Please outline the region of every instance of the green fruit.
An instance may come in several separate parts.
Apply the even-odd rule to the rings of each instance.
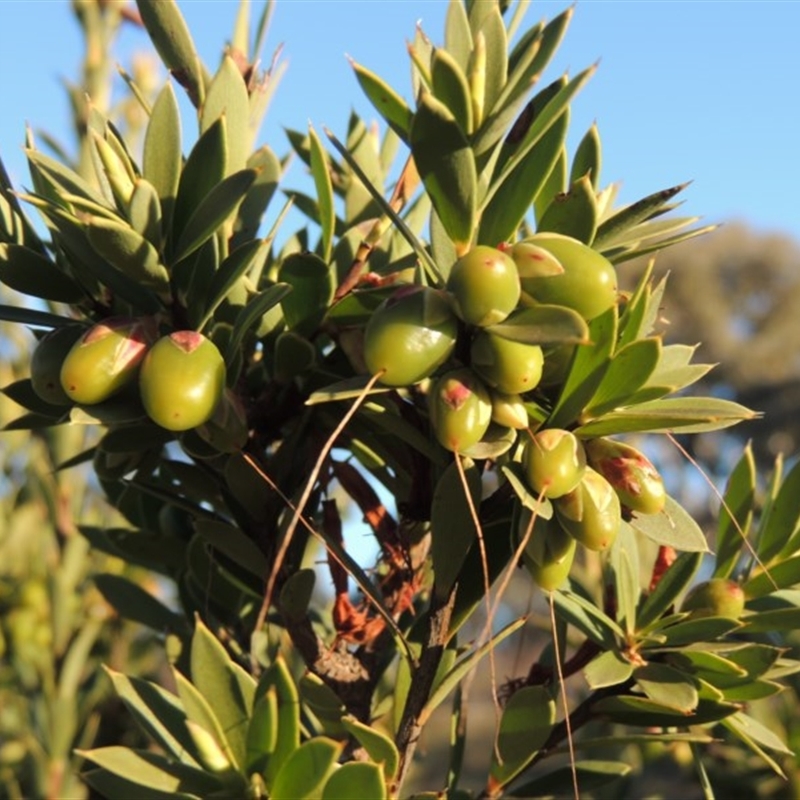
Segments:
[[[147,413],[154,422],[167,430],[181,431],[200,426],[211,417],[222,395],[225,383],[226,370],[224,361],[217,347],[207,338],[195,331],[178,331],[162,338],[150,349],[141,367],[139,383],[142,402]]]
[[[587,458],[593,467],[605,477],[615,490],[622,504],[630,510],[644,514],[655,514],[663,510],[667,498],[663,480],[654,466],[642,453],[632,446],[606,438],[597,438],[586,443]]]
[[[471,366],[488,385],[506,394],[521,394],[532,390],[538,385],[541,378],[544,358],[541,347],[503,338],[481,329],[474,338],[471,347]]]
[[[373,375],[383,371],[380,381],[387,386],[408,386],[428,377],[452,354],[459,326],[444,293],[427,287],[410,286],[400,289],[388,298],[373,312],[365,331],[363,356],[368,370]]]
[[[511,395],[490,391],[492,406],[492,421],[504,427],[516,429],[526,429],[529,425],[529,418],[522,398],[518,395]]]
[[[522,463],[527,482],[534,492],[550,498],[558,498],[575,489],[583,477],[586,467],[586,459],[583,445],[573,434],[565,430],[551,428],[539,431],[527,442],[523,452]]]
[[[549,520],[538,517],[528,543],[523,553],[523,560],[535,583],[544,591],[551,592],[559,588],[567,578],[573,563],[576,550],[576,541],[558,523],[554,518]],[[530,517],[531,512],[526,509],[520,518],[519,537],[524,536]]]
[[[559,498],[553,503],[560,524],[581,544],[588,549],[595,551],[603,551],[609,548],[616,539],[622,519],[620,502],[613,488],[605,478],[588,466],[580,483],[574,490]]]
[[[617,278],[614,266],[601,254],[576,239],[556,233],[540,233],[513,246],[510,253],[519,271],[522,293],[522,301],[528,304],[554,304],[569,307],[576,311],[588,321],[598,316],[613,306],[617,300]],[[542,250],[557,261],[563,271],[559,272],[552,260],[543,259]]]
[[[147,352],[149,344],[149,338],[144,321],[128,318],[111,318],[93,326],[73,345],[63,362],[60,373],[61,385],[67,396],[76,403],[89,405],[102,402],[119,391],[133,379]]]
[[[485,434],[490,424],[492,413],[492,405],[489,392],[476,375],[469,368],[461,368],[446,373],[436,380],[431,387],[428,399],[431,424],[437,439],[446,449],[455,452],[464,452],[479,442]]]
[[[736,581],[720,578],[714,578],[706,582],[696,585],[686,596],[680,609],[685,612],[691,612],[692,617],[714,616],[735,619],[739,619],[744,611],[745,601],[745,595],[743,589]]]
[[[39,342],[31,357],[31,381],[34,392],[43,400],[54,405],[69,405],[71,401],[61,384],[60,375],[64,360],[79,338],[86,332],[86,327],[79,325],[67,325],[48,332]]]
[[[502,322],[517,306],[521,292],[519,276],[513,260],[502,251],[488,246],[481,245],[475,247],[456,261],[451,270],[447,283],[447,289],[452,293],[457,315],[467,323],[482,327]]]

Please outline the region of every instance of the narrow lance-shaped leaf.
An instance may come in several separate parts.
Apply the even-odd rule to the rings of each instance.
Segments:
[[[412,112],[404,100],[386,83],[376,75],[362,66],[351,60],[351,65],[355,71],[357,80],[370,101],[388,124],[404,141],[408,141],[408,135],[412,117]]]
[[[164,219],[164,231],[169,230],[181,173],[183,159],[182,154],[180,113],[174,91],[170,82],[167,82],[154,103],[145,134],[143,157],[143,177],[153,185],[159,197]]]
[[[556,195],[538,220],[537,231],[551,231],[570,236],[588,245],[592,244],[597,226],[598,216],[595,194],[589,176],[585,175],[572,183],[568,192]]]
[[[330,262],[336,218],[333,191],[327,155],[314,129],[309,126],[310,152],[310,167],[316,190],[320,224],[322,231],[322,258],[325,263]]]
[[[594,193],[598,190],[601,165],[601,143],[596,121],[591,126],[578,145],[574,154],[570,174],[570,182],[574,183],[584,176],[588,176]]]
[[[444,228],[456,244],[456,249],[463,252],[471,242],[474,230],[477,201],[477,178],[474,157],[468,142],[451,112],[430,94],[425,94],[421,99],[410,129],[410,145],[418,171]]]
[[[756,477],[754,460],[752,450],[748,443],[739,461],[729,476],[724,496],[724,503],[720,506],[716,540],[716,553],[717,557],[713,577],[718,578],[728,578],[735,568],[742,552],[747,537],[752,516]]]
[[[51,261],[35,251],[18,244],[0,244],[0,282],[11,288],[31,296],[58,302],[75,303],[83,299],[84,293],[70,276],[66,274]]]
[[[226,127],[228,147],[228,158],[227,169],[230,174],[245,168],[250,143],[248,127],[250,113],[248,92],[241,72],[230,55],[225,55],[217,72],[211,82],[200,112],[200,128],[203,132],[221,117]]]
[[[800,533],[800,462],[797,462],[781,482],[773,501],[762,520],[758,543],[759,559],[768,563],[778,552],[786,557],[797,549],[797,538]]]

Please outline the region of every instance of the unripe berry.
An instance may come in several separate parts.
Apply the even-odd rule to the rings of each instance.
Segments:
[[[484,327],[502,322],[516,307],[520,298],[520,282],[516,266],[511,258],[500,250],[480,244],[458,259],[452,268],[447,283],[447,289],[452,293],[457,315],[468,324]]]
[[[482,330],[476,334],[471,346],[471,366],[483,379],[488,385],[506,394],[519,394],[533,390],[541,380],[544,357],[540,346],[509,340]]]
[[[366,327],[363,348],[363,357],[369,372],[373,375],[383,371],[380,380],[386,386],[408,386],[429,377],[450,355],[455,345],[458,328],[457,320],[443,292],[420,286],[409,286],[398,290],[374,311]]]
[[[616,539],[621,522],[621,512],[620,501],[612,487],[604,477],[588,466],[580,483],[574,490],[559,498],[553,503],[559,523],[581,544],[592,551],[602,551],[608,549]]]
[[[717,616],[733,619],[739,619],[744,611],[745,601],[745,595],[741,586],[735,581],[722,578],[713,578],[708,581],[698,584],[686,596],[680,609],[685,612],[691,612],[692,617]]]
[[[468,368],[449,371],[435,381],[431,387],[429,397],[429,409],[432,428],[438,440],[445,448],[454,452],[463,452],[476,444],[483,438],[490,424],[492,412],[492,405],[489,393],[478,377]]]
[[[188,430],[204,423],[211,417],[223,393],[226,371],[224,361],[217,347],[207,338],[195,331],[179,331],[161,338],[151,349],[142,363],[139,383],[142,402],[147,413],[154,422],[167,430],[176,431]]]
[[[60,373],[60,380],[65,393],[74,402],[88,405],[102,402],[120,390],[133,379],[147,352],[149,340],[145,324],[141,320],[125,318],[110,318],[89,329],[72,347],[63,362]]]
[[[583,445],[573,434],[565,430],[550,428],[539,431],[527,442],[523,453],[522,464],[528,484],[537,495],[541,493],[550,498],[558,498],[576,488],[583,476],[586,466],[586,459]]]
[[[523,553],[523,560],[535,583],[544,591],[551,592],[559,588],[568,576],[574,559],[576,548],[576,541],[554,518],[547,520],[537,516],[531,536]],[[531,517],[531,511],[524,508],[518,528],[518,534],[520,538],[524,536]]]

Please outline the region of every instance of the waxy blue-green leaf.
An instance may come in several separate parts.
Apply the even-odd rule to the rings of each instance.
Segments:
[[[740,558],[749,530],[752,518],[756,479],[755,464],[751,446],[747,444],[741,457],[729,476],[719,513],[715,543],[716,551],[716,560],[713,577],[718,578],[729,578]]]
[[[310,155],[310,168],[316,191],[319,219],[322,235],[322,260],[327,264],[330,260],[335,229],[336,215],[334,204],[334,197],[328,156],[313,128],[309,125]]]
[[[434,574],[434,590],[441,599],[447,597],[465,560],[467,553],[475,540],[477,533],[457,464],[454,460],[446,469],[437,483],[431,507],[431,552]],[[477,508],[480,502],[481,488],[481,473],[470,458],[463,458],[462,465],[473,506]]]
[[[596,121],[591,126],[579,143],[574,153],[570,173],[570,183],[573,184],[584,176],[588,176],[593,191],[597,192],[599,185],[599,178],[602,160],[601,143]]]
[[[656,662],[652,662],[634,669],[633,676],[642,691],[652,700],[664,706],[670,707],[683,713],[690,713],[696,708],[699,701],[698,692],[694,682],[686,673],[669,665]]]
[[[432,89],[434,96],[446,106],[464,133],[468,135],[472,132],[473,123],[472,102],[470,95],[470,88],[465,74],[458,62],[446,49],[436,48],[433,53],[431,64],[431,75]]]
[[[209,85],[200,113],[200,130],[205,132],[217,119],[222,118],[226,127],[228,150],[227,170],[229,175],[245,168],[250,147],[249,124],[250,110],[248,93],[242,73],[230,55],[226,54],[223,58],[219,68]]]
[[[493,755],[487,787],[492,792],[507,784],[522,771],[548,739],[556,719],[556,703],[550,691],[543,686],[526,686],[513,693],[505,705],[499,726],[496,751]]]
[[[142,168],[143,177],[155,187],[160,200],[164,222],[164,231],[168,230],[171,223],[183,162],[182,152],[180,111],[171,82],[167,82],[157,97],[152,109],[145,134]]]
[[[387,800],[388,796],[387,787],[380,766],[367,762],[349,762],[342,765],[332,773],[325,784],[321,796],[322,800]]]
[[[648,594],[637,615],[637,626],[639,630],[646,629],[662,616],[669,608],[675,604],[677,598],[689,584],[696,573],[702,560],[702,554],[698,552],[683,552],[677,558],[663,574],[654,590]]]
[[[113,204],[108,200],[86,180],[67,166],[35,149],[28,147],[24,151],[32,171],[38,170],[52,186],[56,187],[56,195],[71,194],[82,197],[110,210],[114,210]],[[37,187],[36,191],[40,194],[46,194]]]
[[[598,214],[594,190],[589,176],[585,175],[573,182],[566,193],[556,195],[550,204],[538,218],[537,231],[551,231],[570,236],[588,245],[592,244],[597,226]]]
[[[798,549],[800,533],[800,462],[797,462],[780,483],[774,498],[765,512],[760,525],[758,537],[757,550],[760,559],[764,562],[768,562],[778,554],[788,557]]]
[[[449,0],[445,19],[444,34],[445,49],[458,65],[463,73],[466,73],[470,55],[473,45],[473,38],[464,4],[461,0]]]
[[[479,79],[483,86],[482,92],[483,96],[481,118],[491,109],[495,107],[506,85],[508,69],[508,42],[505,26],[497,3],[473,3],[470,12],[470,22],[475,43],[481,35],[485,43],[485,70]],[[475,13],[479,10],[480,19],[476,19]],[[469,66],[469,71],[474,70],[474,63]],[[473,50],[473,60],[477,53]]]
[[[421,97],[409,131],[409,143],[417,169],[444,228],[458,248],[465,249],[472,240],[476,219],[477,197],[477,177],[474,156],[465,135],[447,107],[428,93]]]
[[[694,519],[679,503],[667,495],[664,509],[656,514],[637,514],[629,521],[632,527],[653,541],[660,545],[670,546],[679,551],[686,552],[710,552],[705,534]]]
[[[142,20],[150,38],[164,63],[178,81],[186,90],[190,100],[197,108],[201,107],[209,80],[209,76],[200,59],[188,28],[175,0],[137,0],[137,4]]]
[[[182,231],[173,252],[172,258],[175,263],[185,258],[206,242],[235,212],[256,178],[256,171],[249,169],[244,169],[225,178],[212,188],[197,206]]]
[[[142,799],[152,797],[148,792],[159,792],[165,797],[198,797],[209,796],[224,789],[224,785],[221,781],[205,771],[172,761],[163,755],[149,751],[120,746],[109,746],[88,750],[77,750],[77,755],[94,763],[106,771],[122,778],[128,786],[135,787],[136,795]]]
[[[51,260],[28,248],[18,244],[8,244],[0,243],[0,282],[15,290],[34,297],[64,303],[76,303],[84,298],[84,292],[70,276],[56,266]]]
[[[317,800],[321,797],[324,785],[336,769],[336,763],[345,744],[325,737],[318,736],[306,741],[287,756],[275,778],[269,793],[270,800]]]
[[[586,407],[587,413],[592,416],[602,415],[617,408],[629,405],[629,398],[646,383],[658,364],[662,350],[661,338],[653,337],[634,341],[618,349],[611,359],[595,392]]]
[[[388,124],[403,141],[408,141],[409,129],[411,125],[412,113],[406,102],[384,81],[376,75],[362,66],[351,60],[350,63],[356,73],[356,77],[367,97]]]
[[[85,224],[89,242],[98,254],[127,277],[145,286],[160,292],[167,290],[169,285],[169,276],[166,269],[161,262],[159,254],[150,242],[130,227],[97,216]]]
[[[716,398],[681,397],[654,400],[638,404],[632,407],[607,413],[579,427],[575,432],[582,438],[591,438],[629,432],[669,432],[692,433],[718,430],[758,417],[758,413],[732,401]]]
[[[228,160],[227,153],[227,131],[223,119],[219,118],[202,133],[195,143],[184,165],[180,176],[172,219],[172,232],[173,242],[178,242],[189,220],[211,192],[226,177]]]
[[[504,182],[502,192],[495,194],[482,210],[477,243],[495,246],[500,242],[513,240],[522,222],[555,166],[564,144],[569,122],[569,114],[566,110],[557,119]]]

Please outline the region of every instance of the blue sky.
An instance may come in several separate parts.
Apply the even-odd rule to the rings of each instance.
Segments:
[[[599,59],[599,71],[574,102],[572,119],[573,143],[596,119],[605,148],[601,183],[621,180],[623,203],[688,179],[694,182],[685,193],[684,213],[703,216],[704,222],[747,221],[759,232],[787,232],[800,240],[800,203],[795,196],[800,184],[798,80],[800,76],[800,2],[679,2],[580,0],[564,44],[547,77],[552,79],[567,69],[572,75]],[[309,121],[343,135],[351,108],[370,119],[376,116],[357,85],[344,54],[374,70],[409,98],[409,64],[405,48],[418,20],[434,43],[440,43],[446,3],[441,0],[278,0],[265,54],[281,43],[288,66],[262,137],[280,154],[287,151],[282,126],[305,129]],[[59,80],[76,76],[80,59],[80,37],[68,0],[0,0],[0,108],[0,154],[15,181],[28,182],[21,150],[25,123],[65,137],[68,108]],[[233,23],[237,0],[178,0],[204,59],[213,70]],[[120,39],[119,61],[127,66],[131,52],[148,47],[145,35],[129,29]],[[533,0],[527,21],[556,16],[568,3]],[[286,186],[298,186],[303,179],[296,166]]]

